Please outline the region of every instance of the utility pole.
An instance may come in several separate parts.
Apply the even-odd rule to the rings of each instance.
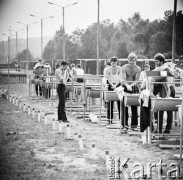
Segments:
[[[98,10],[97,23],[97,74],[98,76],[100,72],[98,71],[100,71],[99,62],[99,10],[100,4],[100,0],[98,0]]]
[[[1,62],[4,62],[5,55],[4,54],[4,40],[0,40],[2,41],[2,55],[3,61]]]
[[[65,57],[65,50],[66,52],[65,47],[65,11],[64,13],[65,9],[66,8],[62,7],[63,11],[63,60],[65,61],[66,60]]]
[[[31,14],[30,15],[30,16],[38,18],[41,20],[41,55],[40,56],[42,60],[43,58],[43,20],[45,19],[52,18],[55,16],[45,17],[44,18]]]
[[[175,59],[176,47],[176,16],[177,4],[177,0],[174,0],[174,5],[173,20],[173,27],[172,42],[172,62],[175,63]]]
[[[62,14],[63,18],[63,58],[64,62],[66,59],[66,55],[65,44],[66,44],[65,39],[65,8],[69,6],[78,4],[78,2],[76,2],[71,4],[65,5],[67,6],[62,6],[58,4],[50,2],[48,2],[49,4],[57,6],[63,9],[62,10],[63,16]]]

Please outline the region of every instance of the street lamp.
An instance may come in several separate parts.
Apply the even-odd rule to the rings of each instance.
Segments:
[[[16,56],[18,53],[18,32],[23,31],[25,29],[21,29],[17,31],[10,29],[7,30],[12,31],[16,33]]]
[[[10,39],[12,36],[16,36],[14,35],[8,35],[4,33],[1,34],[7,37],[8,37],[8,59],[9,61],[11,56],[10,47]]]
[[[61,8],[62,8],[63,14],[63,59],[65,62],[65,22],[64,24],[65,18],[64,19],[65,14],[65,8],[69,6],[78,4],[78,2],[77,2],[70,4],[69,4],[65,6],[61,6],[58,4],[53,3],[49,2],[48,1],[49,4],[57,6]]]
[[[4,62],[4,56],[5,58],[4,53],[4,40],[0,39],[2,42],[2,56]]]
[[[9,67],[10,53],[10,36],[7,35],[3,33],[1,34],[7,37],[8,37],[8,56],[7,60],[8,68],[8,95],[9,93],[9,88],[10,90],[9,85]]]
[[[36,22],[35,22],[27,24],[21,22],[17,22],[17,23],[25,25],[27,29],[27,62],[28,60],[28,29],[29,25],[38,23]]]
[[[30,14],[30,16],[38,18],[41,20],[41,58],[42,60],[43,46],[43,21],[44,19],[53,18],[54,16],[47,17],[41,18],[41,17]]]
[[[98,0],[98,10],[97,23],[97,75],[99,75],[100,68],[99,65],[99,14],[100,4],[100,0]]]

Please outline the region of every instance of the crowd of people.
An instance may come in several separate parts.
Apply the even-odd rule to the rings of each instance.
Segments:
[[[121,86],[125,93],[136,94],[146,89],[147,81],[147,71],[166,71],[170,72],[172,70],[163,65],[165,64],[165,59],[164,55],[159,53],[155,55],[154,59],[155,61],[155,70],[151,67],[147,59],[144,63],[144,70],[140,69],[142,68],[136,64],[137,61],[137,57],[135,53],[130,53],[128,56],[128,63],[122,66],[118,66],[118,57],[111,57],[107,62],[103,72],[104,77],[102,81],[103,87],[107,87],[107,91],[113,91],[117,88]],[[57,93],[59,98],[58,109],[58,121],[66,122],[67,123],[69,122],[66,115],[65,110],[65,99],[67,95],[66,90],[66,82],[72,81],[83,82],[84,69],[83,71],[80,64],[75,65],[73,62],[70,67],[66,61],[62,61],[57,67],[55,71],[56,80],[58,85],[57,88]],[[152,77],[148,80],[151,82],[149,89],[150,96],[154,97],[158,96],[163,98],[166,97],[175,97],[175,86],[173,83],[173,78],[171,77]],[[131,123],[129,126],[128,117],[128,109],[125,105],[123,100],[121,105],[119,100],[117,103],[117,107],[119,114],[119,120],[121,117],[122,126],[124,130],[128,130],[129,128],[132,130],[137,130],[138,125],[138,110],[137,106],[131,106]],[[48,77],[53,74],[50,66],[48,63],[44,64],[41,59],[35,65],[34,69],[35,81],[40,80],[44,82],[49,81]],[[140,114],[141,122],[145,121],[146,126],[140,124],[141,128],[142,133],[149,124],[147,118],[149,115],[150,108],[144,107],[140,107]],[[109,123],[112,123],[114,106],[114,101],[105,102],[105,106],[107,109],[107,118]],[[50,89],[42,86],[36,85],[36,96],[38,93],[46,98],[50,98]],[[159,128],[154,130],[154,129],[152,124],[152,131],[153,129],[155,134],[156,132],[162,133],[163,116],[164,112],[160,111],[157,116],[157,113],[153,114],[156,119],[159,118]],[[164,133],[170,133],[172,125],[173,114],[172,111],[167,111],[167,124],[165,128]],[[172,74],[178,78],[182,78],[183,75],[182,70]],[[183,66],[183,56],[181,56],[179,60],[179,68]],[[164,82],[163,84],[156,84],[156,82]],[[172,83],[167,83],[165,82],[172,82]],[[122,109],[122,112],[119,110]],[[122,108],[119,107],[122,106]]]
[[[173,70],[164,66],[165,62],[165,58],[164,55],[159,53],[155,55],[154,59],[155,61],[155,69],[152,69],[148,61],[144,61],[144,71],[136,64],[137,58],[136,53],[130,53],[128,57],[128,63],[122,66],[117,66],[118,57],[111,57],[110,61],[108,61],[103,73],[104,73],[104,79],[103,81],[107,86],[108,91],[114,91],[116,87],[122,86],[124,91],[129,94],[136,94],[146,89],[147,81],[147,71],[165,71],[169,72]],[[179,73],[175,75],[175,74],[171,77],[150,77],[148,82],[151,82],[149,90],[149,95],[152,97],[156,97],[156,96],[164,98],[167,97],[175,97],[175,84],[173,84],[173,76],[175,76],[177,78],[182,78],[182,70],[179,69]],[[119,114],[119,120],[121,117],[122,126],[123,130],[127,131],[129,129],[133,130],[137,130],[138,124],[138,115],[137,106],[131,106],[131,123],[129,126],[128,117],[128,107],[125,106],[124,101],[122,101],[122,106],[117,100],[117,107]],[[140,131],[142,132],[150,125],[149,116],[150,112],[150,108],[141,106],[140,111],[140,124]],[[114,101],[109,101],[106,103],[107,111],[107,118],[109,123],[112,123],[113,115],[113,111]],[[163,133],[170,133],[172,125],[173,113],[172,111],[167,111],[167,124]],[[158,114],[159,118],[159,122],[158,129],[154,129],[153,124],[152,125],[152,130],[155,133],[162,133],[162,130],[164,111],[160,111]],[[183,56],[181,56],[179,60],[179,66],[182,66],[183,60]],[[155,119],[158,119],[156,112],[154,115]],[[120,112],[120,105],[122,108],[122,112]],[[165,82],[159,85],[158,82]],[[142,100],[141,104],[144,102]],[[145,125],[142,123],[145,122]]]
[[[65,61],[63,61],[59,64],[57,64],[55,72],[55,74],[57,85],[57,94],[59,99],[58,108],[58,121],[69,123],[65,111],[65,99],[69,97],[69,93],[66,92],[66,85],[65,87],[66,82],[75,81],[79,82],[83,82],[83,78],[79,77],[84,75],[84,70],[82,69],[80,64],[74,65],[76,64],[72,63],[70,69],[67,62]],[[50,88],[45,85],[40,85],[41,83],[50,82],[51,82],[51,75],[53,75],[53,71],[51,70],[51,66],[47,63],[44,64],[42,60],[40,58],[36,64],[35,63],[34,70],[34,75],[35,87],[36,95],[42,96],[46,99],[50,98],[51,92],[51,88]]]

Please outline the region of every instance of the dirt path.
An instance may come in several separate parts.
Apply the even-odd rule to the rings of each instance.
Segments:
[[[56,118],[56,114],[48,115],[48,124],[45,126],[43,117],[44,113],[51,110],[51,103],[49,102],[44,103],[33,101],[28,98],[28,89],[27,85],[11,85],[11,94],[16,94],[25,104],[35,108],[37,110],[41,110],[42,114],[41,122],[38,122],[37,115],[33,120],[33,118],[5,99],[0,98],[0,125],[1,133],[0,140],[1,144],[0,151],[0,179],[54,179],[69,180],[74,179],[79,180],[83,179],[84,180],[95,179],[104,180],[108,179],[108,172],[105,161],[105,151],[108,150],[111,157],[120,157],[122,161],[126,158],[130,158],[128,165],[128,171],[130,172],[135,169],[139,169],[133,167],[135,163],[141,163],[145,168],[145,175],[147,163],[154,163],[159,164],[160,159],[169,166],[163,169],[164,176],[170,170],[169,165],[172,163],[178,163],[178,160],[174,159],[172,154],[179,152],[176,150],[162,150],[154,144],[148,145],[144,145],[138,141],[141,138],[137,136],[130,136],[126,134],[120,135],[118,130],[108,129],[105,127],[101,127],[88,121],[83,121],[83,119],[79,119],[67,112],[70,121],[71,139],[67,139],[67,129],[65,124],[62,133],[58,135],[58,125],[56,122],[56,130],[53,130],[52,123],[52,118]],[[84,150],[80,150],[78,139],[78,135],[81,135],[83,140]],[[153,180],[159,179],[158,176],[158,168],[154,168],[152,174]],[[92,156],[92,144],[95,144],[96,155],[94,159]],[[181,165],[181,174],[183,174],[183,165]],[[57,102],[55,102],[53,107],[56,107]]]

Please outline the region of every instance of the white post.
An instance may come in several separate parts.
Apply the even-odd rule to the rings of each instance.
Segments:
[[[28,115],[30,115],[30,106],[28,106]]]
[[[67,139],[70,139],[70,126],[71,125],[67,124]]]
[[[38,122],[42,121],[41,120],[40,109],[38,112]]]
[[[105,151],[106,159],[106,165],[107,169],[111,168],[109,166],[109,151]]]
[[[26,107],[24,103],[23,108],[23,112],[27,111],[26,110]]]
[[[16,98],[16,106],[18,106],[18,98]]]
[[[91,154],[92,158],[96,158],[96,153],[95,144],[92,144],[92,149]]]
[[[53,125],[52,129],[55,130],[56,129],[55,124],[55,119],[53,119]]]
[[[79,144],[80,150],[83,150],[83,142],[81,136],[82,135],[78,135],[79,140]]]
[[[47,114],[45,114],[45,125],[47,125]]]
[[[21,101],[19,101],[19,107],[20,111],[21,109],[22,104]]]
[[[32,112],[33,118],[35,118],[35,111],[33,107]]]

